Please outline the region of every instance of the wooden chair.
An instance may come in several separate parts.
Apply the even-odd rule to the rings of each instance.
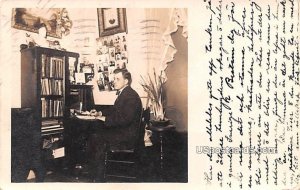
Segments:
[[[104,181],[108,181],[109,179],[113,180],[122,181],[131,181],[135,182],[139,181],[138,176],[140,176],[138,173],[138,168],[140,161],[140,154],[144,146],[144,137],[146,121],[149,117],[150,113],[149,109],[145,109],[147,110],[142,111],[140,119],[139,124],[136,129],[135,142],[135,147],[132,149],[118,149],[110,148],[105,152],[104,171]]]

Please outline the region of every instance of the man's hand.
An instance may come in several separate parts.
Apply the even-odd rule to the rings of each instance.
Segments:
[[[100,111],[98,112],[94,109],[93,108],[90,112],[90,115],[92,116],[99,117],[97,116],[102,116],[102,112]]]

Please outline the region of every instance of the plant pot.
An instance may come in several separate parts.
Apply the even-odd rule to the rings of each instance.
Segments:
[[[164,127],[168,125],[169,125],[170,121],[171,120],[166,119],[168,120],[150,120],[150,124],[153,126],[160,127]]]

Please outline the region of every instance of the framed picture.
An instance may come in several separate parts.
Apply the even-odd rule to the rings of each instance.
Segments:
[[[47,36],[49,36],[57,38],[61,38],[62,36],[62,27],[59,27],[60,23],[62,25],[65,18],[62,18],[62,16],[69,18],[65,16],[66,12],[68,12],[64,9],[56,8],[45,9],[31,8],[15,8],[13,9],[12,10],[12,27],[14,28],[28,31],[38,33],[38,30],[41,23],[45,23],[47,30]],[[71,25],[71,21],[69,21],[70,23]]]
[[[45,23],[47,31],[47,36],[55,37],[57,38],[61,38],[62,34],[61,27],[59,27],[59,22],[61,22],[61,14],[63,10],[64,9],[56,8],[45,9],[31,8],[16,8],[12,9],[12,27],[14,28],[28,31],[38,33],[38,30],[41,23]]]
[[[127,34],[126,12],[126,9],[124,8],[98,8],[97,10],[98,16],[99,32],[99,36],[101,37],[111,35],[118,33],[126,32]]]
[[[81,63],[80,66],[80,72],[87,73],[94,73],[94,64],[87,64]]]
[[[109,47],[109,60],[111,61],[115,61],[115,47],[111,47],[110,49]]]
[[[94,76],[94,73],[85,73],[85,82],[88,83],[88,82],[93,80]]]

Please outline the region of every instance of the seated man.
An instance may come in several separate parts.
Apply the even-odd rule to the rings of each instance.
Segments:
[[[94,158],[92,158],[92,163],[91,167],[97,171],[94,171],[94,176],[96,181],[101,181],[103,176],[103,169],[105,145],[106,146],[125,148],[134,148],[134,142],[136,133],[136,129],[139,124],[139,120],[142,112],[142,105],[141,100],[137,92],[130,87],[131,81],[132,83],[131,74],[127,70],[119,69],[114,70],[114,86],[117,91],[118,96],[112,108],[108,113],[96,112],[96,116],[99,120],[103,121],[96,132],[91,135],[88,146],[91,152],[94,152]]]

